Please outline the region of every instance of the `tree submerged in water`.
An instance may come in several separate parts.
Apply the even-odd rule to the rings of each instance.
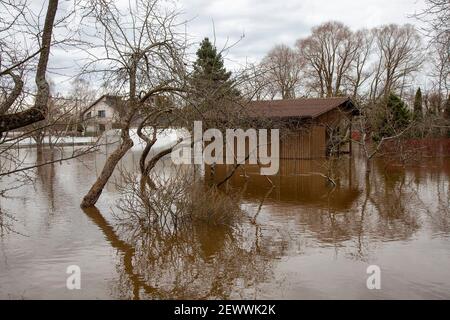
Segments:
[[[384,138],[396,136],[406,129],[411,122],[412,116],[405,102],[398,96],[392,93],[388,97],[383,103],[385,107],[381,109],[382,113],[379,118],[379,123],[376,132],[373,137],[375,141],[379,141]]]

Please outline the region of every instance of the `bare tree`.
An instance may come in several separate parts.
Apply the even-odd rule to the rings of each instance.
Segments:
[[[450,89],[450,2],[447,0],[425,0],[426,8],[421,12],[414,15],[415,18],[425,23],[425,27],[421,29],[429,40],[428,48],[431,60],[431,71],[430,75],[432,78],[433,88],[438,94],[438,110],[442,111],[444,99],[448,98]]]
[[[301,68],[301,63],[298,54],[291,48],[285,45],[278,45],[271,50],[262,61],[260,66],[261,72],[264,76],[263,81],[266,86],[271,85],[275,87],[283,99],[295,98],[295,92],[300,82]]]
[[[422,43],[419,34],[412,25],[408,24],[401,26],[394,24],[379,27],[373,30],[374,36],[374,43],[377,57],[373,69],[373,75],[370,87],[369,97],[370,101],[375,102],[381,98],[386,99],[391,92],[399,91],[401,97],[406,84],[407,78],[420,69],[423,62]]]
[[[309,86],[321,97],[330,97],[342,94],[344,82],[352,67],[353,60],[357,52],[358,48],[351,31],[348,27],[339,22],[328,22],[312,28],[312,34],[308,37],[304,39],[299,39],[296,44],[301,57],[305,60],[306,75],[310,77]]]
[[[69,98],[74,104],[74,122],[79,122],[79,131],[81,131],[85,128],[82,127],[83,121],[82,115],[84,110],[89,107],[89,105],[95,101],[95,97],[96,93],[92,86],[91,82],[87,80],[80,77],[77,77],[72,81],[68,99]]]
[[[426,35],[431,38],[431,43],[439,43],[447,46],[448,47],[450,39],[449,40],[450,26],[450,2],[447,0],[425,0],[426,8],[422,11],[414,15],[414,17],[421,21],[425,22],[426,25],[424,29]]]
[[[14,62],[0,70],[0,77],[9,76],[14,80],[14,88],[7,98],[0,104],[0,134],[15,129],[23,127],[44,119],[47,113],[49,90],[49,85],[46,78],[46,74],[51,45],[52,45],[52,35],[58,3],[58,0],[49,0],[44,25],[40,39],[40,46],[34,53]],[[20,77],[19,67],[37,55],[39,55],[39,59],[36,70],[35,81],[37,89],[35,99],[34,106],[29,109],[12,113],[8,113],[11,107],[19,96],[23,87],[23,81]],[[14,21],[6,27],[3,27],[2,31],[7,32],[13,27]],[[12,3],[12,7],[20,12],[21,8],[20,9]]]
[[[240,87],[240,90],[243,96],[249,100],[272,100],[276,97],[279,92],[278,86],[274,80],[269,76],[271,75],[268,71],[264,63],[250,65],[245,72],[245,78]]]
[[[356,31],[353,36],[356,48],[353,58],[350,73],[345,75],[346,81],[349,84],[353,99],[357,99],[364,95],[364,91],[363,91],[365,83],[371,78],[372,72],[368,68],[370,61],[371,55],[373,48],[373,38],[371,32],[368,30],[364,29]]]
[[[83,199],[81,206],[85,208],[95,205],[117,164],[133,145],[129,130],[133,121],[150,101],[153,96],[184,91],[185,69],[183,58],[185,47],[185,40],[182,33],[178,33],[177,13],[166,8],[161,8],[160,1],[138,1],[130,4],[123,12],[111,2],[99,1],[94,8],[93,17],[103,38],[95,45],[89,51],[93,58],[86,66],[85,72],[103,73],[110,85],[106,88],[125,97],[125,112],[120,122],[121,132],[121,140],[117,148],[108,158],[97,180]],[[96,50],[101,50],[101,54],[95,54]]]

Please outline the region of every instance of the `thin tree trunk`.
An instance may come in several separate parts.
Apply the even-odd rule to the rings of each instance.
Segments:
[[[102,192],[104,187],[113,173],[115,168],[118,163],[122,158],[133,146],[133,142],[129,135],[128,129],[122,129],[122,141],[120,145],[108,158],[99,177],[98,177],[96,182],[94,183],[89,191],[85,196],[81,204],[81,208],[86,208],[93,207],[96,203],[100,196]]]

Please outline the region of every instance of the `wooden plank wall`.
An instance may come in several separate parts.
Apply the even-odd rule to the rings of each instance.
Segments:
[[[322,158],[326,156],[326,136],[325,132],[326,130],[324,126],[316,125],[305,128],[296,130],[287,134],[281,138],[280,151],[280,159],[311,159]]]
[[[315,124],[317,125],[312,125],[299,129],[290,131],[289,133],[280,132],[280,159],[318,159],[326,157],[326,126]],[[247,156],[249,152],[249,146],[247,138],[245,147]],[[223,154],[225,163],[226,146],[224,146]],[[234,148],[235,155],[237,151],[237,146],[235,143]],[[259,151],[253,151],[258,155]],[[269,145],[269,156],[271,150]],[[270,136],[268,138],[270,142]]]

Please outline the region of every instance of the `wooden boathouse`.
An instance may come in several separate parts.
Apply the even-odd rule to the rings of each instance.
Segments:
[[[306,98],[264,101],[251,101],[248,105],[248,114],[264,118],[270,119],[274,128],[280,128],[280,159],[313,159],[326,157],[329,153],[339,153],[346,152],[351,153],[351,140],[343,137],[350,137],[352,129],[352,120],[354,116],[359,114],[358,110],[352,100],[347,97],[337,97],[335,98]]]

